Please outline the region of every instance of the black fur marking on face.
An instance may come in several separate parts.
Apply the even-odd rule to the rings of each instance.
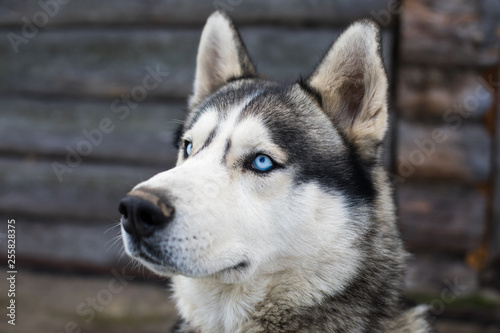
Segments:
[[[181,146],[182,136],[184,132],[184,124],[179,124],[176,128],[173,138],[173,144],[176,149],[180,149]]]
[[[222,163],[224,166],[227,162],[227,156],[230,150],[231,146],[231,140],[229,139],[227,139],[225,147],[224,152],[222,159]]]
[[[258,78],[254,75],[248,74],[244,74],[246,75],[232,77],[227,80],[226,83],[229,83],[242,80],[249,80]]]
[[[315,99],[318,103],[321,108],[323,104],[321,94],[310,86],[307,82],[307,80],[306,80],[301,77],[300,76],[297,82],[298,84],[302,89],[302,90]]]
[[[201,104],[198,112],[188,126],[192,127],[206,109],[217,109],[221,117],[225,117],[228,109],[242,102],[251,95],[258,95],[242,110],[238,122],[249,116],[257,116],[262,119],[272,135],[273,141],[284,149],[290,157],[289,164],[296,164],[296,172],[295,181],[300,184],[315,181],[324,186],[325,190],[333,190],[342,192],[351,199],[353,203],[361,200],[365,203],[372,203],[376,194],[370,173],[371,167],[377,163],[365,163],[361,158],[354,147],[343,135],[321,109],[319,104],[310,103],[317,100],[313,91],[302,85],[303,99],[297,98],[296,93],[292,91],[293,85],[282,85],[267,81],[259,80],[237,81],[224,87]]]
[[[248,104],[242,113],[242,117],[257,115],[264,120],[274,142],[284,149],[289,157],[288,165],[295,166],[296,173],[295,181],[300,184],[316,181],[327,190],[333,190],[342,192],[352,200],[349,202],[358,202],[371,203],[375,199],[376,193],[368,166],[364,164],[354,147],[345,140],[340,133],[317,105],[311,104],[311,100],[306,93],[303,99],[292,96],[292,86],[277,86],[267,89]]]
[[[253,84],[254,80],[240,79],[228,84],[222,87],[217,91],[202,102],[200,104],[196,109],[192,111],[193,115],[189,122],[185,124],[185,131],[191,129],[204,113],[210,110],[217,110],[220,118],[222,119],[226,117],[227,113],[230,108],[243,102],[246,98],[257,90],[259,90],[257,85]]]
[[[195,155],[199,153],[201,151],[209,146],[217,134],[218,126],[217,126],[213,129],[212,129],[204,143],[193,155]]]

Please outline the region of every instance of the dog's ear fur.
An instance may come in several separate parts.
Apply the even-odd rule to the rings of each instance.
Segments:
[[[189,107],[191,110],[211,94],[225,84],[228,80],[241,77],[256,77],[256,71],[248,55],[245,47],[238,32],[226,14],[220,11],[216,11],[208,19],[203,30],[198,50],[196,70],[193,95],[189,98]]]
[[[355,146],[362,157],[368,159],[378,156],[380,143],[383,139],[387,128],[387,92],[388,86],[386,74],[380,54],[380,30],[372,21],[363,20],[354,23],[344,32],[332,46],[306,83],[320,94],[324,111]]]

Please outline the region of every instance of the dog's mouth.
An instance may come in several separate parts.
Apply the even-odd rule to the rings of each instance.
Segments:
[[[246,261],[242,261],[237,264],[223,269],[216,273],[226,273],[234,271],[241,271],[245,269],[249,266],[249,263]]]
[[[144,241],[133,241],[128,243],[127,251],[129,255],[137,259],[146,266],[160,274],[179,274],[196,278],[209,277],[209,276],[218,277],[225,277],[243,273],[250,267],[250,262],[245,258],[239,261],[236,261],[236,264],[231,264],[221,269],[216,269],[200,266],[194,269],[187,268],[185,263],[177,262],[165,254],[160,252],[155,246]]]
[[[236,264],[220,270],[213,274],[208,275],[220,281],[228,283],[232,283],[243,280],[249,274],[251,270],[249,261],[243,260]]]
[[[138,257],[152,264],[160,266],[164,266],[166,264],[162,262],[162,261],[146,251],[142,249],[138,251]]]
[[[165,266],[165,267],[170,266],[166,262],[163,257],[154,246],[150,244],[143,240],[131,239],[127,241],[124,240],[126,252],[132,257],[153,265],[158,267]]]
[[[210,269],[200,269],[200,271],[194,272],[187,271],[176,267],[176,265],[172,263],[168,264],[152,255],[147,252],[141,251],[137,254],[144,262],[148,263],[151,268],[159,273],[166,271],[174,273],[175,272],[179,273],[179,274],[195,278],[211,277],[221,277],[230,275],[234,274],[243,273],[250,265],[248,261],[242,261],[234,265],[218,270],[214,272],[210,272]]]

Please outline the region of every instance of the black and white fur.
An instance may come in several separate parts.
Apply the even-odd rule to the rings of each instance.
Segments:
[[[174,297],[182,319],[174,332],[230,333],[285,332],[365,332],[422,333],[431,332],[424,306],[404,311],[402,303],[403,278],[406,255],[397,229],[392,190],[381,162],[382,143],[387,127],[387,79],[381,58],[378,28],[371,21],[359,21],[351,25],[338,39],[309,78],[287,85],[260,79],[235,28],[225,14],[216,11],[208,20],[202,34],[198,53],[194,92],[189,101],[190,112],[180,134],[177,166],[137,185],[121,203],[123,239],[127,253],[160,275],[172,277]],[[252,160],[260,154],[269,156],[275,165],[269,172],[260,172],[251,166]]]

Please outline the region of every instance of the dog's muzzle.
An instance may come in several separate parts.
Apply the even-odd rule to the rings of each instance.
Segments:
[[[175,210],[168,200],[146,189],[138,189],[132,191],[124,198],[120,201],[118,210],[122,214],[121,221],[123,227],[126,232],[131,235],[140,238],[151,236],[156,231],[168,225],[173,219]]]

